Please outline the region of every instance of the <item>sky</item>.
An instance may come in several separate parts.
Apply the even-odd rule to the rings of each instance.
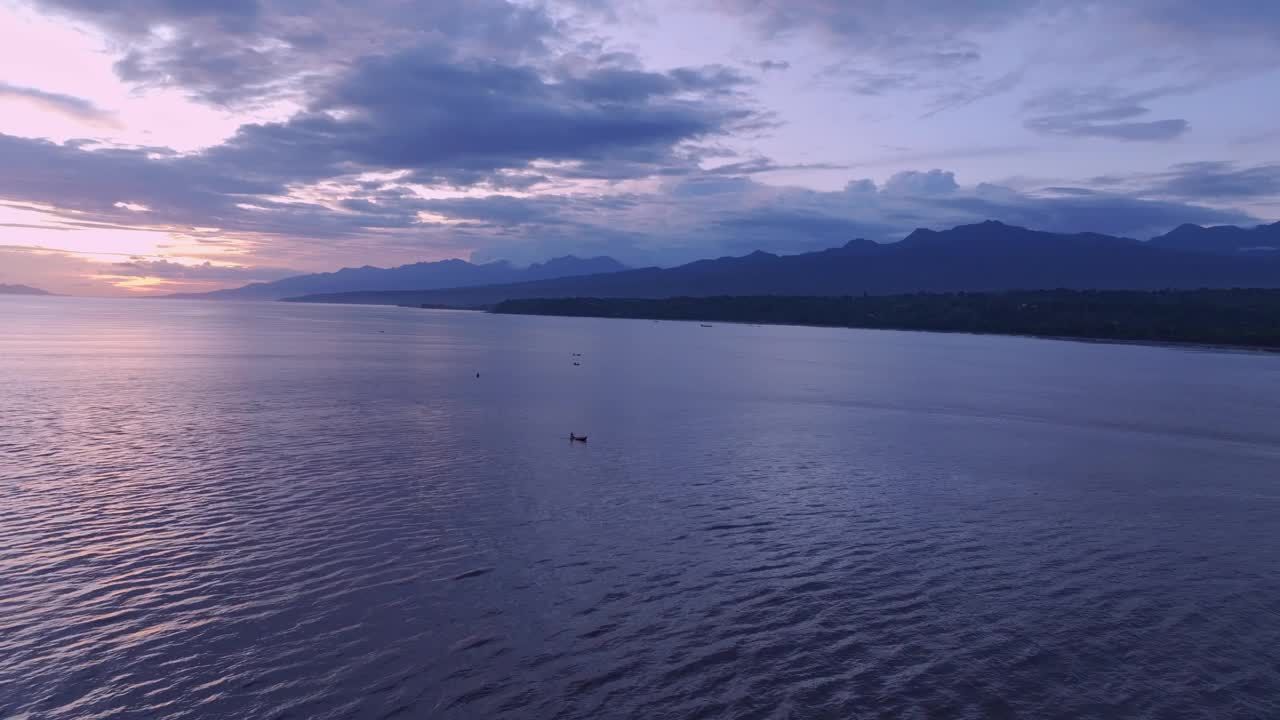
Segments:
[[[1280,220],[1280,5],[1266,0],[600,0],[0,0],[0,280],[76,295],[135,295],[209,290],[345,266],[386,266],[450,258],[527,263],[565,254],[608,255],[639,267],[756,251],[805,252],[861,238],[893,242],[919,226],[938,229],[989,218],[1051,231],[1095,231],[1146,239],[1184,223],[1249,225]]]

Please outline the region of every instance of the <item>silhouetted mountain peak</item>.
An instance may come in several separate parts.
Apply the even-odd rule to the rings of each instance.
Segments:
[[[1243,228],[1232,225],[1205,227],[1192,224],[1183,224],[1168,233],[1151,239],[1149,243],[1153,246],[1186,252],[1223,255],[1269,256],[1280,254],[1280,222],[1269,225],[1260,225],[1250,228]]]
[[[408,293],[371,293],[303,298],[309,301],[444,305],[458,307],[484,307],[512,298],[648,298],[765,295],[870,295],[922,292],[982,292],[1052,288],[1153,290],[1208,287],[1280,287],[1280,255],[1204,257],[1157,247],[1128,238],[1092,233],[1066,234],[1038,231],[998,222],[982,222],[942,231],[919,229],[899,243],[851,242],[840,248],[782,256],[760,251],[741,256],[702,260],[669,269],[645,269],[526,282]]]
[[[610,257],[600,256],[589,258],[581,258],[570,254],[553,258],[541,263],[535,263],[529,266],[525,272],[529,280],[568,276],[574,276],[616,272],[627,269],[627,267]]]
[[[1007,237],[1015,236],[1024,237],[1032,237],[1051,236],[1052,234],[1002,222],[997,220],[986,220],[979,223],[958,226],[949,231],[942,231],[943,236],[950,233],[965,236],[988,237],[994,236]]]
[[[919,228],[898,244],[905,248],[918,248],[945,249],[955,254],[970,252],[1043,252],[1049,249],[1061,250],[1067,245],[1084,246],[1100,246],[1138,243],[1133,239],[1094,233],[1082,233],[1068,234],[1035,230],[994,220],[987,220],[982,222],[957,226],[949,230],[937,231]]]
[[[204,293],[169,296],[215,299],[278,299],[295,296],[327,293],[423,290],[507,283],[614,272],[628,268],[610,257],[583,259],[570,255],[566,255],[520,269],[504,259],[478,265],[456,258],[430,262],[420,262],[389,268],[381,268],[367,265],[355,268],[347,267],[331,273],[320,273],[295,276],[268,283],[256,283],[233,289]]]
[[[554,257],[540,263],[533,263],[528,267],[549,268],[578,264],[589,261],[572,254],[568,254],[562,256]]]
[[[928,241],[940,234],[938,231],[926,228],[916,228],[900,242],[909,244],[924,241]]]
[[[881,246],[877,242],[862,238],[857,238],[849,241],[842,246],[843,249],[871,249]]]
[[[905,248],[928,247],[949,247],[957,250],[980,245],[1004,245],[1014,242],[1023,242],[1062,237],[1007,224],[993,220],[987,220],[982,222],[957,226],[949,230],[939,231],[922,228],[917,229],[898,243]]]
[[[882,250],[886,246],[870,240],[859,238],[848,241],[840,247],[832,248],[821,252],[830,255],[859,255],[861,256],[873,254]]]

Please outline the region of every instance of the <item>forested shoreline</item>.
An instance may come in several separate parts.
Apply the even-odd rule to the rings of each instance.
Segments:
[[[492,308],[495,313],[717,322],[729,322],[1046,336],[1118,341],[1224,345],[1280,349],[1280,289],[1208,289],[1159,291],[1094,291],[1054,290],[983,293],[925,293],[831,297],[779,296],[676,297],[663,299],[563,298],[507,300]]]

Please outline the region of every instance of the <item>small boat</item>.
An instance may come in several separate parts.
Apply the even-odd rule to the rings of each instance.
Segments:
[[[580,366],[580,363],[578,362],[574,362],[573,365],[576,366]]]
[[[714,327],[710,324],[701,324],[701,327]]]
[[[583,435],[584,436],[578,436],[572,433],[571,433],[569,438],[571,442],[580,442],[584,443],[587,442],[587,436]]]

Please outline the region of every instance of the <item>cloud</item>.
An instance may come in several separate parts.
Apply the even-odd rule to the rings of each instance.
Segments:
[[[1256,42],[1271,43],[1280,40],[1280,6],[1268,0],[1236,0],[1232,2],[1208,3],[1198,0],[1139,0],[1131,3],[1116,3],[1112,9],[1117,17],[1156,29],[1167,36],[1203,46],[1208,38],[1228,38],[1238,46]]]
[[[137,258],[124,262],[110,263],[99,269],[99,274],[120,277],[136,277],[169,280],[184,280],[209,281],[221,284],[236,283],[265,282],[299,274],[296,270],[258,266],[218,265],[208,262],[193,264],[179,263],[161,259],[157,260],[141,258]]]
[[[276,21],[266,13],[264,5],[256,0],[124,0],[106,3],[89,0],[39,0],[44,9],[95,26],[110,36],[124,53],[115,65],[118,76],[133,84],[184,88],[195,98],[221,105],[259,98],[278,89],[280,81],[296,72],[287,41],[266,42],[266,36]]]
[[[93,125],[105,127],[118,127],[119,123],[113,114],[100,108],[86,99],[74,96],[0,82],[0,100],[9,99],[24,101],[50,111]]]
[[[136,223],[138,214],[126,205],[146,206],[153,211],[147,215],[192,225],[208,225],[211,218],[233,211],[239,196],[284,192],[283,186],[240,177],[191,156],[158,156],[148,149],[126,148],[86,149],[84,143],[74,141],[63,144],[0,134],[0,155],[5,161],[5,172],[0,173],[0,198],[52,205],[70,213],[86,214],[85,219]]]
[[[364,198],[358,175],[368,172],[399,173],[398,183],[524,189],[551,180],[616,180],[694,172],[703,154],[697,145],[759,120],[740,92],[751,81],[725,66],[676,68],[662,73],[604,65],[584,66],[550,77],[528,66],[489,61],[455,61],[433,48],[420,48],[391,55],[362,58],[324,87],[306,109],[284,122],[242,126],[230,140],[199,153],[182,155],[159,148],[104,147],[82,140],[61,144],[0,134],[0,154],[7,168],[0,176],[0,198],[53,205],[73,220],[164,228],[212,226],[229,233],[338,239],[378,229],[405,230],[418,223],[412,202],[385,196],[386,206],[348,202],[336,213],[331,203]]]
[[[530,171],[537,162],[568,164],[564,176],[615,179],[646,176],[691,164],[693,157],[683,152],[685,144],[724,135],[759,118],[736,92],[750,81],[725,67],[679,68],[663,73],[597,67],[550,79],[530,67],[489,61],[453,62],[427,47],[386,56],[366,57],[313,101],[307,110],[285,122],[243,126],[227,143],[205,154],[210,163],[249,169],[274,182],[303,182],[373,169],[413,171],[416,183],[462,185],[502,181],[501,170]]]
[[[868,63],[862,60],[843,60],[827,65],[818,72],[817,79],[821,85],[860,96],[871,98],[902,96],[906,94],[921,94],[925,95],[923,119],[1013,91],[1023,82],[1024,70],[1019,68],[991,77],[962,70],[963,61],[941,62],[935,64],[936,58],[942,56],[959,58],[970,56],[967,52],[926,55],[924,64],[886,57],[884,64]]]
[[[593,36],[621,5],[607,0],[548,2],[517,0],[372,0],[367,3],[285,0],[41,0],[41,6],[108,34],[118,75],[133,85],[179,88],[200,101],[225,106],[272,104],[274,122],[244,125],[224,143],[193,153],[75,141],[60,144],[0,135],[0,198],[52,206],[61,228],[136,228],[182,234],[190,244],[224,244],[272,267],[375,261],[466,252],[531,261],[566,252],[617,254],[632,263],[669,262],[758,247],[783,252],[837,245],[857,235],[890,240],[918,226],[939,227],[990,218],[1050,229],[1094,229],[1142,237],[1183,222],[1247,222],[1247,213],[1205,206],[1219,201],[1256,209],[1255,200],[1280,197],[1272,166],[1205,163],[1088,184],[1026,191],[962,184],[948,168],[958,161],[1026,152],[1022,128],[1006,138],[963,134],[988,122],[975,107],[953,133],[932,119],[930,147],[901,148],[858,165],[912,170],[876,180],[855,177],[841,190],[828,192],[767,184],[768,173],[846,170],[846,163],[807,163],[761,155],[758,147],[787,148],[792,138],[759,138],[780,121],[755,103],[783,89],[760,75],[826,64],[824,82],[859,95],[831,113],[849,112],[848,136],[814,138],[840,157],[846,147],[916,144],[900,135],[910,129],[862,126],[861,106],[905,108],[910,122],[999,97],[1004,116],[1045,80],[1046,57],[1059,61],[1069,83],[1080,77],[1106,77],[1109,85],[1056,87],[1027,99],[1015,121],[1042,136],[1152,142],[1187,136],[1189,122],[1160,106],[1163,99],[1275,62],[1280,14],[1271,3],[1214,9],[1188,0],[1136,0],[1132,3],[906,0],[899,2],[707,0],[769,38],[822,42],[822,47],[763,46],[759,62],[657,69]],[[0,92],[71,114],[101,112],[81,98],[1,85]],[[1070,37],[1114,46],[1115,57],[1095,58],[1095,46],[1063,41],[1052,53],[1032,44],[1074,24],[1085,29]],[[232,272],[183,264],[140,268],[157,277]],[[1000,162],[974,162],[989,176],[999,176]],[[1185,85],[1160,83],[1185,71]]]
[[[1168,119],[1149,121],[1134,120],[1150,113],[1150,109],[1141,103],[1162,97],[1188,91],[1188,87],[1163,87],[1140,92],[1126,92],[1113,87],[1104,86],[1085,89],[1063,88],[1037,96],[1024,103],[1024,110],[1037,114],[1025,122],[1026,128],[1043,134],[1082,137],[1096,137],[1132,141],[1168,141],[1180,137],[1190,129],[1189,123],[1182,119]]]
[[[501,0],[436,0],[406,4],[400,0],[372,0],[357,5],[330,0],[302,3],[285,0],[122,0],[38,0],[40,7],[95,27],[110,35],[122,52],[115,70],[122,79],[134,85],[183,88],[194,99],[219,106],[239,106],[268,101],[292,94],[305,95],[310,82],[337,73],[349,58],[366,54],[372,50],[391,52],[417,45],[436,45],[457,58],[490,58],[509,61],[545,55],[548,42],[559,38],[556,24],[545,7]]]
[[[1134,175],[1122,178],[1098,178],[1100,184],[1123,187],[1130,192],[1159,197],[1198,201],[1237,201],[1261,199],[1280,199],[1280,163],[1271,163],[1249,166],[1223,161],[1209,161],[1177,164],[1165,172]]]
[[[931,101],[930,108],[924,115],[925,118],[950,110],[962,107],[1012,91],[1023,82],[1024,70],[1019,68],[990,79],[954,83],[954,86],[943,90]]]
[[[1280,140],[1280,127],[1272,127],[1267,129],[1246,133],[1232,140],[1232,144],[1245,146],[1266,144],[1275,141]]]
[[[1013,0],[981,0],[977,2],[959,3],[948,0],[905,0],[901,2],[844,3],[827,0],[790,0],[786,3],[767,0],[714,0],[713,5],[727,12],[746,17],[765,35],[781,35],[804,31],[816,32],[835,45],[863,50],[882,51],[907,42],[932,51],[916,53],[923,57],[973,52],[972,46],[948,43],[948,39],[962,32],[1009,22],[1031,9],[1032,4]]]
[[[1029,86],[1068,79],[1107,77],[1113,84],[1139,86],[1175,77],[1205,89],[1274,70],[1280,62],[1280,4],[1259,0],[1215,4],[1194,0],[1135,0],[1109,3],[1066,0],[975,0],[971,2],[924,0],[837,2],[830,0],[704,0],[707,4],[755,29],[765,43],[815,42],[836,58],[815,77],[822,85],[869,98],[892,99],[895,108],[910,107],[923,120]],[[1033,116],[1025,126],[1041,134],[1062,137],[1094,137],[1133,141],[1168,141],[1184,135],[1191,125],[1183,118],[1090,119],[1091,107]]]
[[[1031,119],[1027,123],[1028,128],[1040,133],[1079,137],[1096,137],[1129,141],[1167,141],[1176,139],[1186,133],[1190,128],[1189,122],[1182,119],[1171,119],[1155,121],[1138,122],[1096,123],[1082,117],[1042,118]]]
[[[1037,151],[1037,147],[1025,144],[1009,144],[1005,145],[977,145],[946,149],[925,149],[917,150],[911,147],[883,146],[892,152],[882,155],[869,157],[857,163],[854,168],[870,168],[890,166],[896,167],[942,163],[974,159],[995,158],[1014,156],[1024,156]]]
[[[60,294],[97,294],[111,291],[110,285],[90,278],[97,265],[78,256],[62,252],[22,247],[0,245],[0,283],[23,284]]]
[[[763,72],[780,71],[785,71],[791,69],[791,63],[784,60],[778,60],[766,59],[766,60],[750,63],[759,69]]]
[[[1255,219],[1246,212],[1191,203],[1156,199],[1137,195],[1065,188],[1048,189],[1030,193],[1019,193],[1006,188],[981,185],[969,192],[941,200],[936,209],[941,215],[947,211],[968,213],[975,219],[984,218],[998,219],[1009,223],[1058,232],[1095,232],[1144,239],[1160,234],[1182,223],[1209,225],[1253,223]]]
[[[56,206],[61,224],[143,226],[188,234],[188,241],[247,242],[254,261],[269,266],[309,267],[320,257],[326,265],[364,261],[373,242],[383,262],[473,252],[477,259],[539,260],[569,252],[612,255],[633,265],[668,264],[758,249],[787,253],[831,247],[859,236],[881,241],[898,239],[916,227],[945,227],[989,218],[1054,231],[1097,231],[1142,238],[1161,233],[1180,224],[1254,223],[1256,219],[1241,211],[1203,206],[1194,201],[1267,193],[1280,198],[1280,168],[1270,165],[1240,167],[1227,164],[1176,166],[1165,173],[1127,178],[1101,178],[1089,186],[1021,191],[993,185],[963,186],[953,172],[940,169],[900,172],[882,183],[855,177],[840,191],[821,191],[770,185],[752,179],[760,172],[782,167],[762,158],[703,171],[691,166],[674,175],[658,174],[645,190],[598,192],[547,189],[537,195],[490,194],[430,200],[394,179],[377,182],[337,182],[327,196],[306,200],[283,197],[287,180],[268,157],[261,165],[212,153],[186,156],[158,155],[139,149],[88,149],[77,143],[60,144],[0,136],[0,155],[15,163],[13,173],[0,174],[0,198]],[[115,272],[183,282],[239,282],[238,271],[198,266],[137,265],[132,259]],[[429,153],[418,165],[436,172],[450,164]],[[347,166],[327,155],[320,162],[321,175]],[[489,169],[501,164],[487,156],[467,167]],[[285,143],[285,157],[308,151]],[[217,223],[218,232],[205,234],[192,229]],[[590,91],[573,91],[581,108]],[[627,95],[665,98],[658,90]],[[144,214],[116,204],[150,207]]]
[[[1248,0],[1216,4],[1193,0],[1132,0],[1124,3],[1078,2],[1074,0],[974,0],[966,3],[949,0],[913,0],[858,2],[834,2],[830,0],[706,0],[714,8],[746,19],[765,36],[812,33],[836,48],[856,54],[908,55],[921,61],[942,64],[972,61],[983,54],[973,40],[1025,20],[1069,26],[1095,22],[1104,28],[1147,31],[1143,38],[1190,44],[1203,48],[1208,37],[1220,37],[1262,43],[1280,39],[1280,6],[1266,0]]]
[[[19,282],[61,294],[80,295],[111,295],[123,292],[120,282],[162,287],[169,292],[181,290],[201,291],[225,286],[268,281],[298,274],[297,271],[281,268],[240,266],[208,263],[186,264],[135,256],[118,262],[104,262],[87,258],[78,253],[58,249],[18,246],[0,246],[0,282]]]
[[[105,4],[94,0],[42,0],[45,8],[58,9],[90,19],[104,26],[126,33],[146,33],[152,25],[163,23],[178,24],[208,19],[228,32],[247,32],[262,12],[263,4],[257,0],[119,0]]]
[[[918,89],[922,81],[919,73],[894,70],[870,70],[860,67],[850,67],[846,64],[840,63],[823,69],[819,74],[822,79],[833,83],[838,87],[856,95],[867,96],[879,96],[896,92]]]
[[[496,194],[483,197],[461,198],[418,201],[414,207],[453,220],[464,220],[479,221],[498,226],[511,226],[537,224],[546,227],[564,222],[553,207],[561,202],[541,203],[525,198]]]
[[[955,173],[934,169],[926,172],[914,171],[900,172],[892,176],[884,185],[883,192],[893,194],[917,196],[931,196],[955,192],[959,187],[955,179]]]
[[[852,238],[880,237],[893,236],[899,228],[878,221],[849,217],[839,214],[818,213],[779,207],[761,207],[748,209],[716,220],[714,226],[704,229],[708,234],[718,236],[718,241],[709,255],[743,254],[762,249],[773,252],[793,252],[823,249],[843,244]]]
[[[726,175],[737,176],[782,171],[811,170],[846,170],[849,166],[831,163],[804,163],[782,164],[765,157],[755,157],[750,159],[728,163],[706,169],[706,173],[714,175]]]
[[[463,212],[446,202],[433,207],[442,216],[466,219],[465,233],[487,236],[476,252],[477,259],[503,258],[524,261],[571,250],[578,243],[590,243],[593,252],[612,254],[634,265],[682,262],[710,256],[745,253],[755,249],[783,253],[815,250],[839,245],[857,237],[893,242],[918,227],[942,228],[989,219],[1059,232],[1095,231],[1137,238],[1153,237],[1187,221],[1199,224],[1252,223],[1255,219],[1246,213],[1183,202],[1077,188],[1056,188],[1025,192],[993,185],[962,186],[948,170],[902,172],[880,186],[868,179],[851,180],[843,190],[826,192],[769,186],[746,177],[694,175],[674,179],[658,192],[611,198],[607,207],[596,204],[602,199],[584,195],[507,199],[491,208],[482,203],[466,203]],[[486,226],[504,226],[502,234],[486,233]]]

